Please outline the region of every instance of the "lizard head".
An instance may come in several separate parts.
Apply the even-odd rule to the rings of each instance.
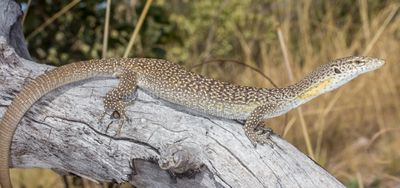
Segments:
[[[375,58],[360,56],[351,56],[353,57],[348,57],[340,59],[334,60],[324,66],[319,67],[322,75],[323,73],[321,80],[330,80],[331,84],[328,84],[326,91],[330,91],[339,87],[356,77],[364,73],[372,71],[379,68],[384,65],[385,61],[383,59]]]
[[[368,57],[356,56],[333,60],[327,64],[321,66],[307,76],[301,81],[297,84],[297,88],[300,88],[300,94],[298,97],[307,101],[323,93],[325,93],[335,89],[341,86],[356,77],[362,74],[367,72],[372,71],[384,65],[385,61],[381,59]]]

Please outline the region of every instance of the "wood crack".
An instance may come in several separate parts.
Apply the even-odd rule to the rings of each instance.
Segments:
[[[122,137],[117,137],[111,136],[107,134],[101,132],[95,129],[87,123],[83,121],[63,117],[55,116],[47,116],[50,117],[60,119],[66,121],[77,123],[81,124],[89,128],[93,131],[102,136],[109,138],[113,140],[120,141],[126,141],[131,142],[136,144],[141,145],[149,149],[150,149],[159,155],[160,153],[158,149],[147,143],[142,141],[137,140],[132,138]]]
[[[247,165],[240,160],[233,152],[223,145],[217,140],[215,138],[211,137],[219,146],[225,149],[225,151],[226,151],[239,162],[241,166],[245,168],[247,172],[251,174],[261,185],[265,186],[262,182],[258,177],[258,176],[255,175],[254,172],[249,169]]]

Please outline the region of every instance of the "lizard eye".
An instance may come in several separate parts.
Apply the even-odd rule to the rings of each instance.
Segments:
[[[340,74],[342,72],[337,68],[335,66],[334,71],[335,73]]]
[[[357,60],[353,62],[357,63],[355,64],[361,65],[365,64],[365,62],[360,60]]]

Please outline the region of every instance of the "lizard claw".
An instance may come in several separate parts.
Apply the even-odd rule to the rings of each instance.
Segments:
[[[272,129],[268,127],[261,126],[257,126],[259,127],[255,128],[255,131],[257,135],[264,135],[269,139],[272,134],[274,134]]]
[[[129,121],[129,120],[124,112],[125,111],[114,110],[111,115],[111,117],[113,120],[117,120],[118,122],[118,128],[116,134],[113,136],[120,136],[122,128],[125,123]]]
[[[129,122],[129,118],[124,114],[126,113],[121,113],[120,111],[116,110],[112,112],[110,116],[111,120],[111,122],[107,127],[105,132],[107,132],[107,131],[109,127],[112,122],[118,121],[118,128],[116,134],[113,136],[119,136],[121,132],[123,125],[127,122]],[[107,113],[104,111],[100,116],[99,120],[98,118],[98,123],[101,124],[103,124],[104,117],[105,117]]]
[[[258,143],[259,144],[263,145],[271,142],[271,140],[270,139],[272,134],[274,134],[272,129],[267,127],[261,126],[260,126],[255,129],[254,129],[253,133],[249,134],[248,136],[255,147]]]
[[[116,134],[116,136],[120,136],[122,128],[125,123],[125,121],[126,123],[128,119],[125,115],[121,115],[123,116],[120,116],[119,120],[118,127]]]

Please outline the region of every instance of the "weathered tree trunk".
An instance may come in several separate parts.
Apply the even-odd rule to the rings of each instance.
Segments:
[[[116,135],[119,122],[113,122],[106,116],[102,123],[98,121],[103,111],[102,100],[108,90],[117,84],[117,80],[93,80],[88,82],[70,85],[49,93],[34,105],[26,114],[19,126],[13,139],[11,156],[13,167],[35,167],[52,168],[62,172],[68,172],[97,181],[110,181],[121,182],[128,181],[139,187],[304,187],[344,187],[336,179],[309,158],[278,136],[272,136],[270,145],[254,147],[246,137],[240,124],[232,121],[208,117],[199,117],[170,108],[160,101],[149,96],[139,90],[137,100],[126,109],[130,121],[123,127],[120,135]],[[2,0],[0,6],[0,118],[24,83],[53,67],[38,64],[25,59],[30,57],[24,44],[18,17],[22,13],[14,1]]]

